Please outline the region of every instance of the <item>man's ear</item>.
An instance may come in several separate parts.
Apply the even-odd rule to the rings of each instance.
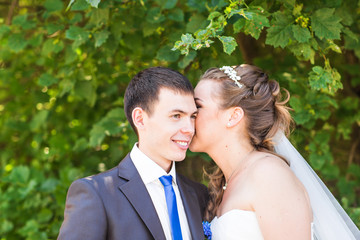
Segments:
[[[227,123],[227,127],[231,127],[235,126],[239,123],[240,123],[244,116],[244,112],[242,108],[240,107],[234,107],[230,109],[229,110],[230,116]]]
[[[142,108],[138,107],[137,107],[133,109],[132,114],[132,119],[135,126],[138,130],[144,129],[144,118],[146,114],[144,110]]]

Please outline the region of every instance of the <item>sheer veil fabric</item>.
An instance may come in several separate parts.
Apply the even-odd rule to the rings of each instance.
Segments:
[[[286,137],[283,132],[278,132],[274,139],[275,145],[275,152],[285,157],[290,162],[290,166],[292,170],[305,187],[308,193],[310,199],[313,212],[314,235],[314,239],[321,240],[353,240],[360,239],[360,231],[322,181],[310,166],[289,141]]]

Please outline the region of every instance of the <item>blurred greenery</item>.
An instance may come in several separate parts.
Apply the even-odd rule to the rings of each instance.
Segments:
[[[259,65],[291,93],[290,105],[293,109],[292,114],[297,126],[290,139],[331,190],[357,225],[360,226],[360,70],[360,0],[306,0],[298,3],[294,0],[251,1],[199,0],[73,0],[69,1],[53,0],[10,0],[0,2],[0,154],[0,240],[25,239],[56,239],[62,220],[67,189],[73,180],[103,171],[117,165],[131,148],[136,139],[127,122],[123,110],[123,94],[128,82],[138,71],[151,66],[166,66],[183,72],[195,85],[200,75],[209,67],[240,64],[244,62]],[[205,154],[188,153],[188,159],[179,165],[179,170],[191,178],[202,182],[202,165],[213,165]]]

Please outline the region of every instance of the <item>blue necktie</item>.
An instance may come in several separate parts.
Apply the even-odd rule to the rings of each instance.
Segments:
[[[182,236],[180,224],[178,211],[177,209],[176,196],[174,190],[172,186],[172,176],[170,175],[166,175],[159,178],[159,179],[164,186],[166,200],[167,206],[170,222],[172,235],[172,239],[175,240],[182,240]]]

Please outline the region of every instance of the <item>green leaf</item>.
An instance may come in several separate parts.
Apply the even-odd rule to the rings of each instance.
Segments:
[[[70,27],[66,32],[66,38],[72,40],[76,40],[81,39],[79,40],[85,41],[88,37],[88,33],[83,29],[79,27],[75,26],[70,26]]]
[[[75,25],[75,24],[80,22],[83,21],[83,15],[79,13],[75,13],[75,14],[70,16],[70,18],[68,22],[70,25]]]
[[[86,99],[89,105],[92,106],[95,104],[97,96],[96,93],[95,89],[93,86],[91,81],[78,81],[75,86],[75,94],[81,98]]]
[[[244,31],[246,34],[250,34],[252,36],[256,39],[258,39],[260,35],[260,34],[264,28],[265,27],[270,27],[269,21],[266,16],[260,14],[259,12],[254,12],[256,13],[252,14],[252,19],[247,20],[245,24]]]
[[[49,114],[49,111],[47,110],[41,110],[34,116],[29,125],[31,130],[34,131],[39,129],[46,121]]]
[[[90,23],[92,23],[96,25],[96,26],[100,26],[106,24],[109,20],[109,13],[110,13],[109,9],[93,9],[91,13]]]
[[[345,34],[347,36],[356,42],[359,42],[359,36],[352,31],[348,28],[344,28],[343,31]]]
[[[74,62],[78,57],[78,56],[73,48],[69,46],[67,46],[65,50],[65,64],[67,65]],[[64,86],[68,86],[68,84],[64,84]],[[63,89],[66,87],[62,88],[64,87],[61,88]],[[66,89],[68,89],[67,87]]]
[[[57,53],[59,52],[63,49],[64,45],[64,44],[61,40],[60,43],[57,39],[53,39],[51,38],[47,40],[46,40],[43,46],[42,51],[42,55],[45,56],[49,56],[52,52]],[[53,84],[52,82],[51,84]]]
[[[186,23],[186,28],[185,32],[194,33],[199,29],[206,27],[207,20],[206,19],[203,15],[199,14],[195,14],[191,16],[187,24]]]
[[[334,14],[334,9],[328,8],[324,8],[316,11],[315,12],[311,17],[311,24],[312,28],[318,38],[323,39],[321,38],[331,39],[340,39],[340,34],[342,26],[340,22],[342,20]]]
[[[108,38],[110,34],[110,32],[106,30],[103,30],[94,34],[95,40],[95,47],[99,47],[100,46],[104,43],[105,43]]]
[[[101,119],[98,123],[94,124],[92,130],[90,131],[90,135],[89,146],[91,147],[95,147],[101,145],[101,144],[104,139],[106,135],[116,135],[122,132],[124,127],[123,122],[126,119],[124,111],[122,108],[115,108],[108,112],[106,116]]]
[[[19,234],[24,237],[33,235],[38,232],[39,227],[39,223],[36,221],[32,219],[33,220],[27,220],[25,226],[24,226],[21,228],[19,228]]]
[[[303,8],[303,4],[297,4],[299,5],[295,5],[292,12],[292,15],[295,16],[301,15],[301,12]]]
[[[179,22],[183,22],[184,20],[184,12],[180,9],[177,8],[173,10],[168,14],[168,18],[174,21]]]
[[[49,23],[51,24],[46,25],[46,29],[49,36],[50,35],[60,30],[63,30],[64,29],[64,25]]]
[[[292,25],[292,28],[294,39],[301,43],[309,42],[308,41],[311,37],[310,31],[306,28],[302,28],[301,26],[297,25]]]
[[[46,73],[43,73],[39,78],[39,85],[41,86],[45,86],[47,87],[52,85],[58,82],[58,79],[54,77],[50,74]]]
[[[161,13],[161,9],[158,7],[152,7],[148,12],[146,16],[146,21],[148,21],[150,23],[158,23],[162,22],[166,19],[164,15]]]
[[[9,232],[14,228],[14,224],[10,221],[6,219],[2,219],[0,227],[0,234],[4,236],[7,232]]]
[[[16,33],[18,34],[13,34],[9,36],[8,43],[9,48],[13,51],[17,53],[21,51],[26,47],[28,43],[26,39],[25,41],[24,34],[22,33]]]
[[[12,21],[12,25],[15,25],[22,26],[26,23],[27,19],[27,14],[23,14],[25,15],[19,15],[14,17]]]
[[[53,212],[51,210],[44,208],[42,209],[41,209],[39,213],[36,214],[37,219],[39,223],[46,223],[50,221],[53,216]]]
[[[239,33],[244,26],[245,26],[246,22],[247,21],[243,18],[240,18],[240,19],[236,21],[233,25],[234,33]]]
[[[43,183],[42,181],[41,188],[41,190],[45,192],[51,193],[55,191],[57,186],[59,185],[59,180],[54,178],[48,178],[50,179],[46,179]]]
[[[325,69],[319,66],[315,66],[309,74],[309,81],[311,88],[318,90],[322,90],[330,94],[334,94],[338,89],[342,89],[341,76],[336,69],[332,68],[325,68]]]
[[[290,38],[291,40],[293,36],[292,27],[292,17],[285,13],[277,12],[274,14],[274,18],[275,18],[272,22],[272,27],[268,28],[267,33],[266,44],[273,45],[271,46],[277,47],[279,46],[283,48],[287,46],[289,42]]]
[[[144,22],[143,23],[143,27],[142,29],[144,38],[145,37],[147,37],[156,33],[157,29],[158,29],[160,24],[153,24],[146,21]],[[120,31],[120,34],[117,36],[121,36],[122,35]]]
[[[10,174],[9,177],[11,180],[12,181],[16,183],[24,183],[28,182],[30,175],[30,170],[27,166],[23,166],[21,165],[14,168],[13,169]]]
[[[43,35],[41,34],[36,34],[36,35],[34,34],[28,42],[32,47],[39,47],[43,42]]]
[[[190,51],[188,55],[184,56],[183,59],[180,60],[178,64],[178,67],[182,69],[183,69],[189,65],[195,58],[197,56],[197,52],[195,51]]]
[[[189,53],[189,47],[195,45],[196,45],[197,42],[192,35],[187,33],[188,34],[182,34],[181,39],[181,41],[176,41],[173,48],[172,49],[173,51],[177,50],[177,49],[181,51],[181,55],[182,54],[188,55]]]
[[[48,12],[59,11],[61,11],[62,10],[64,6],[62,1],[60,0],[46,0],[44,4],[44,6]]]
[[[236,49],[237,45],[236,41],[233,37],[222,36],[218,37],[221,42],[222,42],[223,46],[223,48],[224,52],[228,54],[228,55],[232,55],[230,54]]]
[[[9,26],[5,25],[1,25],[0,28],[0,39],[4,37],[2,36],[4,36],[10,32],[11,32],[11,30]]]
[[[341,54],[342,52],[340,47],[331,40],[327,40],[327,42],[329,45],[327,48],[332,50],[333,51]]]
[[[89,8],[89,5],[86,0],[76,0],[74,3],[74,0],[71,0],[67,8],[69,8],[71,6],[71,10],[74,11],[81,11],[85,10]],[[72,6],[70,5],[72,4]]]
[[[318,89],[316,90],[322,89],[326,89],[328,84],[331,82],[331,74],[321,67],[319,66],[314,66],[309,74],[309,80],[310,86],[314,89]]]
[[[277,0],[277,1],[282,3],[286,6],[284,7],[290,8],[294,8],[295,4],[295,0]]]
[[[156,59],[163,61],[172,62],[174,62],[178,60],[180,55],[181,54],[177,51],[172,51],[170,46],[162,46],[164,47],[160,48],[158,52],[157,51]]]
[[[67,39],[74,40],[73,47],[74,48],[76,48],[86,42],[89,38],[88,32],[81,28],[76,26],[70,26],[70,28],[66,31],[65,35]]]
[[[208,20],[212,20],[220,16],[222,16],[222,14],[221,13],[217,11],[214,11],[210,13],[208,17]]]
[[[306,60],[306,61],[310,60],[311,63],[314,64],[315,58],[315,52],[308,43],[301,43],[297,44],[293,44],[288,46],[289,50],[297,57],[301,60]]]
[[[97,8],[99,3],[100,3],[100,0],[86,0],[91,6]]]
[[[289,102],[290,106],[294,109],[295,113],[293,115],[294,121],[295,119],[296,124],[301,125],[308,123],[312,119],[312,115],[310,111],[307,110],[309,109],[304,108],[304,104],[299,98],[293,97],[291,97]]]
[[[164,6],[162,7],[165,9],[171,9],[175,7],[177,2],[177,0],[167,0]]]
[[[86,149],[87,149],[88,145],[88,143],[86,139],[85,138],[82,138],[78,139],[75,143],[74,148],[73,146],[73,151],[78,152],[80,152]]]
[[[89,146],[91,147],[95,147],[101,145],[102,142],[106,135],[105,134],[105,128],[97,124],[95,124],[92,129],[91,128],[90,135]]]

